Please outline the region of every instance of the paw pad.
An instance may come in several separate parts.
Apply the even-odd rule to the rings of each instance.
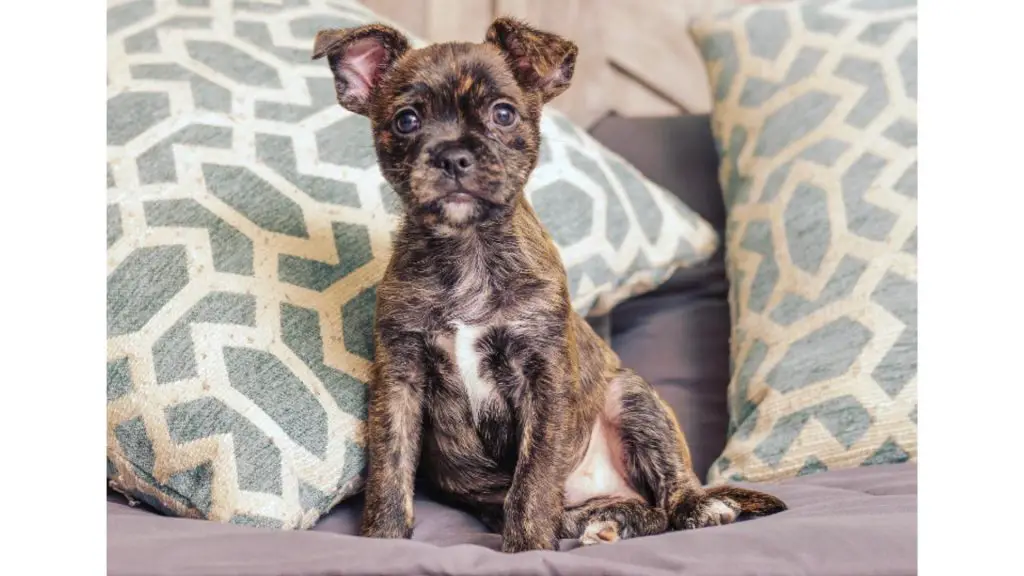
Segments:
[[[586,545],[590,545],[602,543],[611,543],[619,540],[618,524],[613,521],[602,521],[593,523],[588,525],[580,539],[581,544]]]

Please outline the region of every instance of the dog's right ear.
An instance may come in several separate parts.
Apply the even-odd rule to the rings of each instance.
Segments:
[[[316,36],[312,58],[315,60],[326,56],[331,70],[334,76],[338,102],[343,107],[360,115],[368,115],[370,100],[381,79],[409,49],[410,43],[402,33],[388,26],[377,24],[372,24],[355,28],[321,30]]]

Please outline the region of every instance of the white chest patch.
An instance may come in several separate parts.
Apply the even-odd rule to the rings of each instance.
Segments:
[[[494,383],[480,375],[480,356],[476,347],[477,341],[487,328],[479,326],[473,326],[457,323],[454,339],[454,346],[455,362],[468,398],[474,424],[479,424],[480,414],[482,405],[494,390]]]

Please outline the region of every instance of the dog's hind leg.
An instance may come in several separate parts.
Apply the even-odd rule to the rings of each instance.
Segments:
[[[665,532],[667,525],[667,517],[664,510],[652,506],[640,498],[611,496],[594,498],[567,510],[563,514],[559,538],[578,539],[585,545],[614,541]]]
[[[731,523],[741,516],[763,516],[786,510],[786,505],[776,497],[756,491],[729,486],[704,489],[694,473],[685,439],[671,409],[659,397],[651,386],[632,371],[620,370],[611,380],[607,391],[605,413],[615,426],[620,435],[626,472],[630,483],[668,515],[668,528],[678,530]]]

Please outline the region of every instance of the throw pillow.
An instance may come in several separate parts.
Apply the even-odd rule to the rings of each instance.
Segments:
[[[355,26],[379,19],[357,3],[313,0],[208,2],[197,1],[108,1],[108,208],[108,477],[113,487],[168,514],[286,529],[309,527],[339,500],[360,491],[364,461],[365,388],[373,355],[372,327],[376,286],[388,261],[399,204],[377,170],[368,121],[338,107],[328,66],[311,60],[313,37],[322,28]],[[563,253],[576,309],[592,316],[604,313],[619,300],[661,283],[675,267],[700,261],[713,252],[717,239],[712,229],[682,203],[655,186],[560,115],[550,111],[544,116],[542,159],[530,183],[529,197]]]
[[[706,61],[714,92],[713,129],[721,157],[720,174],[728,215],[725,241],[732,311],[730,439],[709,473],[709,482],[769,480],[839,468],[914,460],[917,452],[917,118],[917,40],[916,3],[912,0],[817,0],[752,5],[693,24],[692,31]]]

